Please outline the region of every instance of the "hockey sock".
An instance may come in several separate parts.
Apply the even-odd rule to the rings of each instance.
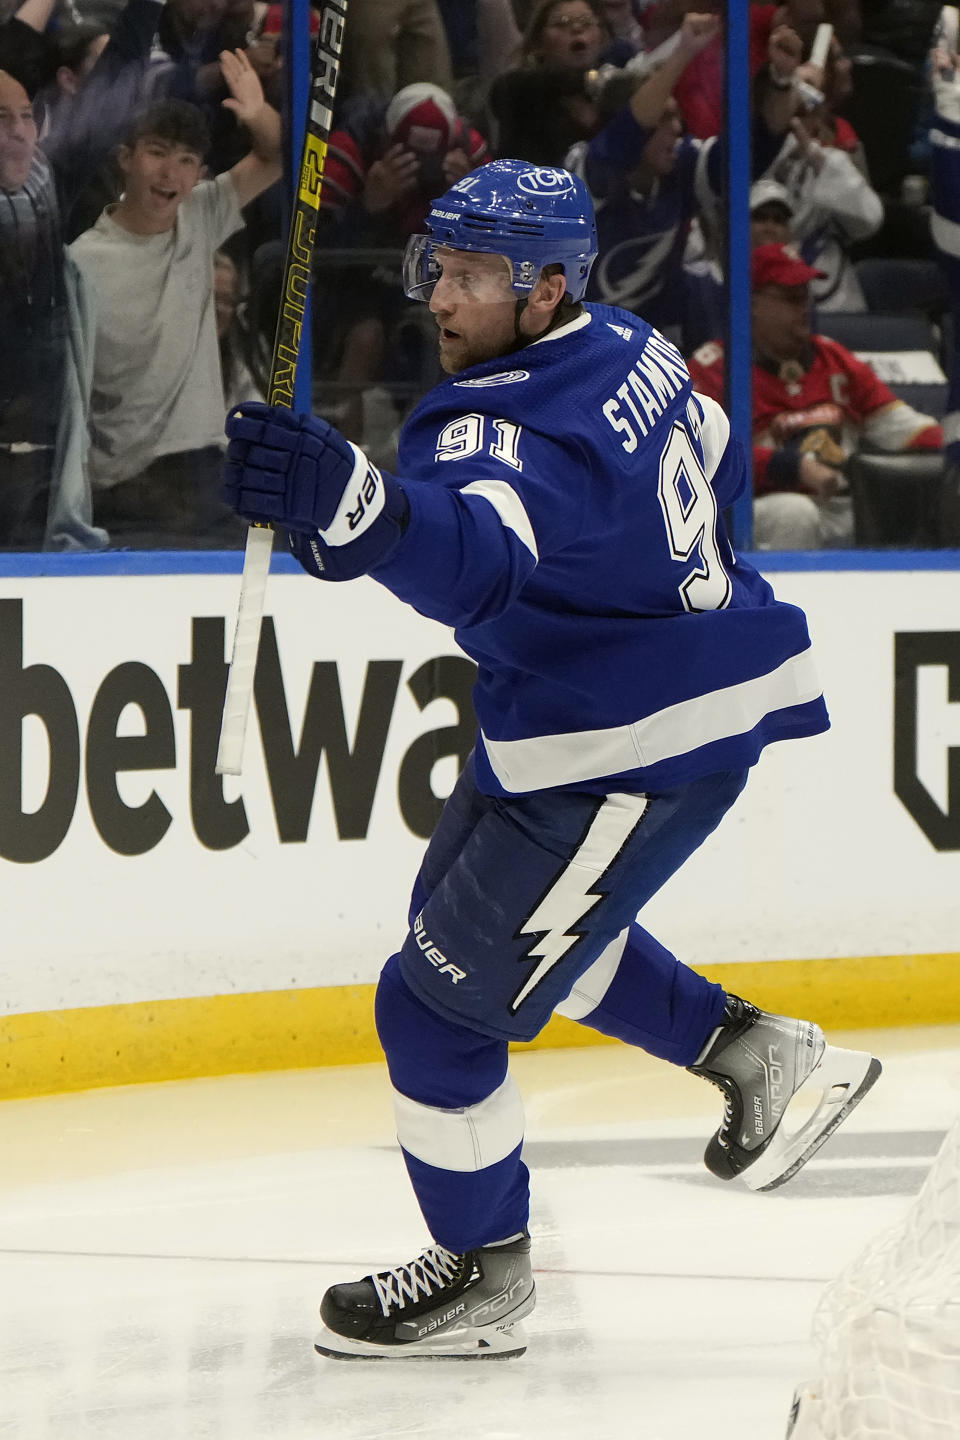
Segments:
[[[433,1239],[457,1254],[523,1231],[529,1216],[529,1175],[520,1155],[523,1136],[523,1111],[519,1093],[507,1071],[508,1045],[452,1023],[427,1008],[407,987],[395,955],[386,964],[377,989],[376,1023],[392,1080],[398,1137],[412,1185]]]

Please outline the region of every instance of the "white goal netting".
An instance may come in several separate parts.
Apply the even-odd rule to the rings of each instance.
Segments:
[[[820,1436],[827,1440],[956,1440],[960,1435],[960,1119],[946,1137],[917,1198],[897,1225],[877,1237],[827,1289],[817,1310],[813,1330],[819,1347],[821,1374],[801,1408],[795,1438]]]

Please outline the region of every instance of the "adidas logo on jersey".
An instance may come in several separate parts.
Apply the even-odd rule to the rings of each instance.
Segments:
[[[607,322],[608,327],[622,338],[623,340],[628,341],[633,337],[634,331],[628,327],[619,325],[612,322]]]

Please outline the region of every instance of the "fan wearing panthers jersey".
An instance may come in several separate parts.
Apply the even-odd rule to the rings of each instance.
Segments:
[[[848,544],[853,540],[853,512],[842,466],[863,442],[881,451],[938,450],[944,445],[941,425],[896,397],[868,365],[836,341],[811,332],[810,282],[818,275],[791,246],[768,244],[755,248],[751,260],[753,338],[754,540],[758,549],[806,549]],[[690,373],[698,390],[719,400],[723,392],[723,346],[717,341],[699,347],[690,361]]]
[[[414,886],[407,935],[380,975],[375,1014],[393,1088],[398,1141],[432,1241],[418,1258],[330,1288],[322,1300],[321,1354],[384,1358],[511,1356],[525,1349],[520,1322],[535,1304],[521,1097],[508,1069],[508,1042],[534,1038],[555,1010],[704,1077],[724,1090],[725,1115],[704,1156],[713,1175],[767,1190],[791,1178],[862,1096],[880,1071],[871,1055],[833,1049],[814,1023],[765,1013],[687,968],[635,921],[645,903],[720,823],[766,744],[819,734],[828,724],[803,612],[777,600],[766,580],[733,553],[720,516],[744,484],[744,459],[718,403],[695,393],[680,353],[637,315],[582,301],[596,246],[592,206],[583,181],[566,171],[501,159],[463,178],[431,206],[427,231],[409,241],[404,269],[407,295],[427,302],[437,324],[444,379],[411,414],[400,441],[397,476],[382,473],[323,420],[254,404],[231,414],[224,494],[244,517],[282,525],[305,572],[324,581],[369,574],[421,613],[453,626],[461,648],[476,661],[477,745],[444,809]],[[813,1100],[796,1124],[795,1096]]]

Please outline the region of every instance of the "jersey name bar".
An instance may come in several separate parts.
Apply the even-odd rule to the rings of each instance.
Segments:
[[[644,437],[669,404],[679,393],[688,378],[686,367],[677,350],[655,330],[649,338],[643,352],[616,391],[602,406],[603,414],[611,426],[626,437],[620,442],[627,453],[633,453],[639,442],[637,431]],[[621,412],[621,401],[629,410],[633,421]]]

